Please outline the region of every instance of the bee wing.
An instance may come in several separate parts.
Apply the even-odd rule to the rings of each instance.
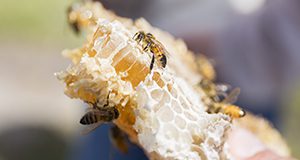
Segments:
[[[161,51],[162,52],[163,52],[165,56],[169,59],[170,58],[170,54],[165,47],[161,42],[155,39],[153,39],[151,40],[155,42],[154,43],[158,45]]]
[[[101,116],[106,114],[107,112],[104,110],[103,110],[96,108],[87,108],[86,111],[86,113],[91,112],[96,115],[97,115]]]
[[[86,127],[86,128],[81,131],[81,135],[86,135],[93,131],[102,124],[105,123],[103,121],[99,121],[99,122],[92,124]]]
[[[164,50],[164,52],[167,58],[169,59],[171,56],[167,49],[163,46]]]
[[[216,84],[216,91],[219,97],[220,96],[227,97],[228,92],[231,88],[232,87],[228,84],[220,83],[221,84]]]
[[[227,104],[231,104],[236,102],[239,94],[240,94],[240,88],[234,88],[227,96],[222,102],[223,103]]]
[[[107,114],[107,112],[105,111],[99,110],[94,108],[90,108],[88,109],[87,110],[87,111],[81,119],[82,120],[86,117],[95,116],[99,116],[100,117],[108,115]],[[83,123],[80,121],[81,124],[85,124]]]
[[[85,109],[85,111],[86,113],[91,112],[97,112],[97,109],[89,107]]]
[[[115,125],[110,129],[109,136],[110,140],[114,147],[116,148],[123,153],[127,153],[128,151],[128,144],[125,142],[127,141],[125,133]]]
[[[225,93],[232,88],[231,87],[229,84],[223,83],[218,83],[220,84],[216,84],[216,87],[217,91],[224,92]]]

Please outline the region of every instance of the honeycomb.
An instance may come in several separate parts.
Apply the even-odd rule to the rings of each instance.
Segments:
[[[129,19],[117,16],[112,12],[105,9],[99,2],[87,2],[73,5],[69,18],[77,22],[82,32],[86,33],[87,41],[81,48],[63,51],[63,55],[71,59],[73,63],[67,69],[56,74],[57,78],[65,83],[65,94],[72,98],[76,98],[89,103],[97,103],[97,107],[102,107],[106,102],[107,95],[109,94],[109,106],[118,108],[121,116],[113,122],[129,136],[130,140],[142,148],[150,159],[171,159],[182,160],[191,159],[195,160],[204,159],[230,159],[226,143],[227,134],[231,127],[231,118],[221,113],[208,115],[203,98],[207,95],[198,84],[204,76],[198,71],[193,53],[189,51],[182,40],[176,39],[167,33],[151,26],[146,20],[140,19],[133,21]],[[149,69],[152,54],[145,52],[140,47],[132,38],[135,33],[141,30],[152,33],[164,46],[170,54],[166,68],[160,68],[155,64],[153,70]],[[215,77],[213,72],[210,77]]]

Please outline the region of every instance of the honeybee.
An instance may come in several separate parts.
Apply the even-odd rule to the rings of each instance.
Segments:
[[[80,123],[83,125],[89,125],[93,124],[98,123],[110,122],[119,117],[119,112],[115,107],[111,107],[109,108],[98,108],[96,109],[94,108],[89,111],[81,118]]]
[[[229,89],[230,91],[231,86],[227,84],[215,84],[211,81],[207,79],[202,79],[200,83],[199,84],[209,98],[213,99],[215,101],[221,101],[222,96],[223,97],[226,97],[228,94]]]
[[[109,103],[109,95],[108,93],[107,102],[103,107],[97,107],[97,102],[93,104],[93,108],[90,109],[80,120],[80,124],[85,125],[91,125],[87,129],[82,132],[82,134],[86,134],[90,132],[95,129],[102,124],[105,123],[111,122],[119,117],[119,112],[117,108],[113,107],[108,107]]]
[[[67,10],[67,17],[68,23],[71,28],[74,32],[74,33],[78,35],[80,32],[80,30],[79,23],[78,23],[76,14],[74,13],[73,12],[72,6],[69,6]]]
[[[207,57],[202,54],[198,54],[195,58],[196,63],[198,72],[206,79],[212,81],[215,79],[216,75],[213,65],[213,62],[207,58]]]
[[[123,153],[127,153],[128,151],[128,144],[126,142],[127,138],[124,132],[119,129],[115,124],[110,130],[109,136],[112,144],[120,151]]]
[[[222,101],[218,102],[211,102],[213,103],[209,104],[209,107],[207,111],[209,113],[216,113],[221,112],[228,115],[233,118],[240,118],[246,115],[246,112],[242,109],[237,106],[232,104],[233,103],[236,101],[238,96],[240,92],[240,89],[238,88],[236,88],[232,90]]]
[[[136,33],[133,38],[138,44],[142,43],[142,47],[145,52],[146,52],[150,51],[152,54],[152,59],[150,65],[150,70],[152,70],[156,58],[159,62],[160,63],[158,63],[160,67],[165,68],[167,63],[167,57],[168,53],[162,44],[150,33],[146,33],[142,31],[140,31]]]

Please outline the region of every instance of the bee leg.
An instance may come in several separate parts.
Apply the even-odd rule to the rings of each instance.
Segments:
[[[97,105],[99,101],[100,100],[96,100],[96,102],[92,104],[93,108],[93,109],[97,109],[98,108]]]
[[[146,52],[148,52],[152,43],[150,42],[149,41],[145,47],[143,47],[143,50]]]
[[[154,63],[155,61],[155,57],[153,53],[152,58],[150,65],[150,72],[153,68]]]
[[[113,144],[113,146],[123,153],[127,153],[128,151],[128,147],[129,147],[127,143],[127,138],[125,134],[120,128],[115,125],[113,125],[110,129],[109,135],[111,143]]]

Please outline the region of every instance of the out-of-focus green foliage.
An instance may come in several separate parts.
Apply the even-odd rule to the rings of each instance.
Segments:
[[[2,0],[0,3],[0,34],[2,39],[4,38],[15,39],[17,38],[29,40],[42,40],[58,42],[67,42],[74,45],[74,42],[78,42],[78,38],[74,35],[67,24],[66,17],[66,12],[67,8],[72,2],[72,0],[52,0],[48,1],[42,0]]]
[[[287,102],[286,104],[287,104],[286,108],[282,108],[284,116],[283,118],[284,125],[283,129],[285,136],[287,139],[288,143],[292,150],[292,155],[298,158],[300,158],[300,139],[299,135],[300,127],[299,123],[300,111],[300,84],[297,85],[299,86],[294,87],[294,92],[287,95],[294,95],[286,98]]]

